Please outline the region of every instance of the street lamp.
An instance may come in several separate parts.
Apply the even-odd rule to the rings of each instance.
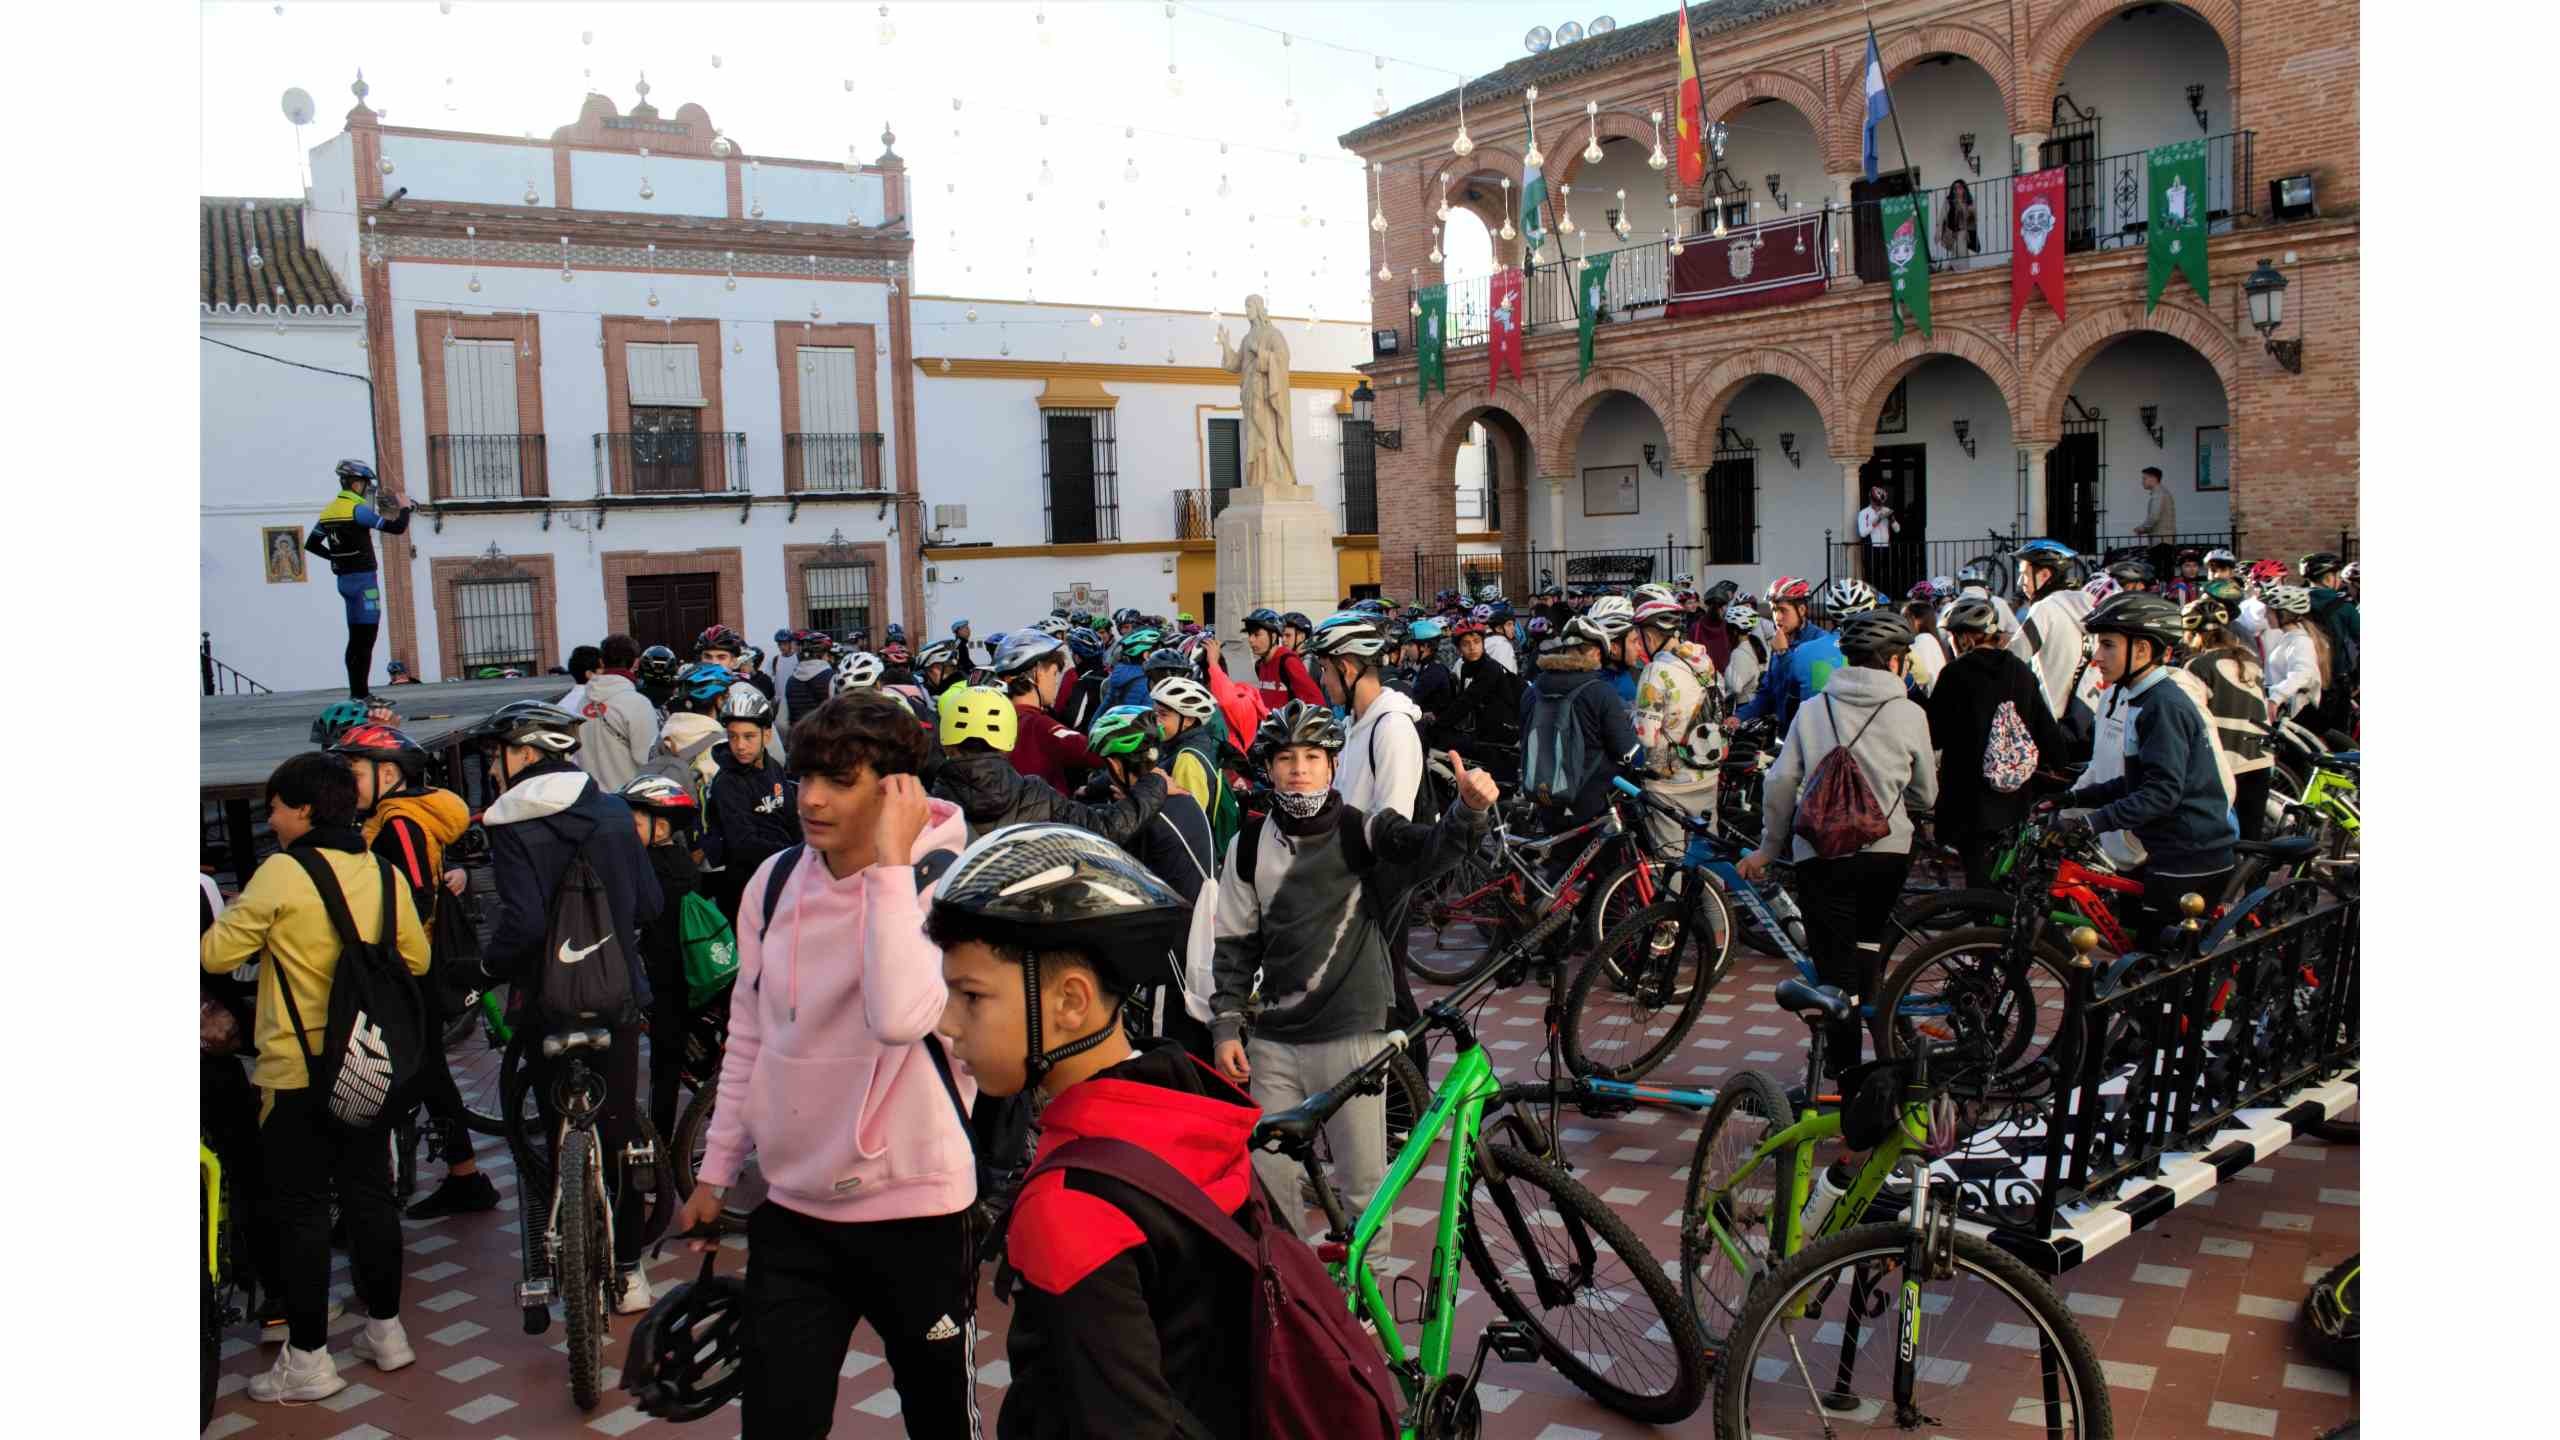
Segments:
[[[1351,394],[1352,418],[1359,423],[1370,423],[1373,414],[1374,393],[1364,379],[1357,384]]]
[[[2302,370],[2302,342],[2299,338],[2282,341],[2273,338],[2273,332],[2281,326],[2284,316],[2284,296],[2290,282],[2263,257],[2243,284],[2252,324],[2265,340],[2267,350],[2289,373],[2300,374]]]

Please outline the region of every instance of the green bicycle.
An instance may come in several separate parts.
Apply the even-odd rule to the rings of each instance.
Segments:
[[[1732,1076],[1700,1129],[1682,1221],[1682,1287],[1719,1366],[1714,1419],[1719,1440],[1835,1435],[1840,1425],[1924,1429],[1943,1434],[2008,1434],[2016,1424],[2040,1426],[2049,1440],[2105,1440],[2113,1434],[2109,1395],[2093,1349],[2052,1287],[1992,1243],[1957,1229],[1955,1187],[1932,1184],[1928,1164],[1960,1141],[1955,1086],[1929,1078],[1929,1057],[1952,1052],[1923,1043],[1906,1056],[1851,1072],[1857,1083],[1839,1107],[1796,1110],[1770,1076],[1747,1069]],[[1788,979],[1774,997],[1812,1029],[1807,1092],[1821,1075],[1825,1024],[1855,1017],[1857,1005],[1835,989]],[[1816,1145],[1835,1138],[1867,1153],[1853,1179],[1808,1212]],[[1863,1223],[1898,1176],[1908,1193],[1884,1201],[1900,1219]],[[1887,1376],[1860,1387],[1860,1361],[1886,1366]],[[1877,1332],[1894,1336],[1886,1346],[1865,1346]]]
[[[1252,1140],[1303,1165],[1328,1222],[1328,1239],[1318,1247],[1358,1316],[1372,1328],[1405,1393],[1403,1433],[1410,1440],[1477,1435],[1482,1420],[1476,1388],[1488,1351],[1513,1364],[1544,1360],[1601,1404],[1636,1421],[1667,1425],[1694,1414],[1706,1395],[1704,1353],[1694,1318],[1661,1267],[1624,1219],[1565,1172],[1532,1119],[1516,1112],[1485,1120],[1511,1098],[1461,1010],[1499,982],[1497,966],[1428,1007],[1420,1029],[1446,1031],[1457,1047],[1449,1072],[1395,1155],[1378,1190],[1355,1221],[1326,1175],[1316,1146],[1326,1121],[1354,1097],[1394,1084],[1418,1087],[1399,1032],[1376,1057],[1295,1108],[1264,1118]],[[1410,1320],[1390,1304],[1369,1259],[1376,1234],[1445,1139],[1446,1168],[1428,1271],[1418,1282],[1420,1303]],[[1470,1367],[1452,1370],[1461,1255],[1506,1319],[1486,1325]],[[1408,1351],[1405,1324],[1419,1324],[1419,1351]]]

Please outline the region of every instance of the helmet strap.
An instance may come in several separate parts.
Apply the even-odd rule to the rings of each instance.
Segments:
[[[1115,1033],[1119,1025],[1119,1012],[1114,1009],[1110,1022],[1090,1034],[1050,1051],[1043,1046],[1038,955],[1036,950],[1025,948],[1021,964],[1025,1002],[1027,1043],[1026,1072],[1030,1085],[1036,1089],[1057,1064],[1094,1049]]]

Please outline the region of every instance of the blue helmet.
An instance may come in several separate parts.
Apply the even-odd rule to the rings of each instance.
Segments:
[[[677,688],[686,699],[698,703],[715,703],[725,696],[738,677],[726,667],[714,664],[698,663],[685,670],[677,679]]]
[[[1100,659],[1107,648],[1107,643],[1098,631],[1088,628],[1079,628],[1069,630],[1065,638],[1068,646],[1080,666]]]
[[[1271,632],[1276,635],[1282,626],[1282,616],[1270,607],[1261,607],[1250,612],[1243,618],[1242,629],[1247,635],[1258,629]]]
[[[342,460],[335,466],[335,473],[341,482],[342,489],[359,482],[369,486],[377,484],[377,476],[373,467],[365,461],[351,458]]]
[[[970,628],[972,622],[967,618],[963,617],[951,623],[951,633],[956,636],[960,631]]]
[[[2057,570],[2065,585],[2077,585],[2086,574],[2086,561],[2076,550],[2060,541],[2049,538],[2039,538],[2025,542],[2013,553],[2017,564],[2021,566],[2031,563]]]
[[[1426,643],[1435,643],[1445,635],[1445,627],[1440,620],[1426,618],[1413,622],[1407,633],[1407,637],[1411,642]]]

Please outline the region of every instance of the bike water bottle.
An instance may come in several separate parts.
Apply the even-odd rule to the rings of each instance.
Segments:
[[[1843,1174],[1839,1165],[1835,1163],[1824,1168],[1812,1189],[1804,1215],[1801,1236],[1808,1241],[1820,1235],[1823,1224],[1846,1191],[1852,1177]]]

